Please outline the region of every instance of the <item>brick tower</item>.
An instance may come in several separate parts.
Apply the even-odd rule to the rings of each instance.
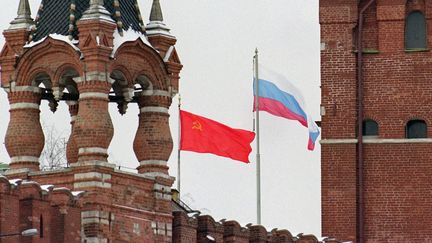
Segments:
[[[322,234],[356,242],[382,243],[391,242],[432,242],[432,225],[430,221],[432,214],[432,184],[430,180],[432,173],[432,131],[429,127],[432,123],[430,82],[432,59],[432,53],[428,50],[432,43],[431,31],[432,0],[320,0],[322,102]]]
[[[167,162],[172,150],[172,140],[168,122],[171,100],[178,90],[179,73],[182,68],[174,46],[177,41],[164,23],[159,0],[154,0],[148,25],[144,25],[137,0],[42,0],[36,18],[32,20],[28,0],[19,0],[18,15],[4,33],[6,41],[0,55],[0,64],[2,68],[2,86],[8,94],[10,106],[10,120],[5,140],[7,150],[11,158],[10,169],[0,179],[0,198],[13,198],[18,201],[10,216],[19,220],[20,224],[7,224],[7,211],[0,210],[0,232],[23,231],[22,227],[35,227],[47,236],[56,234],[56,241],[45,240],[39,242],[171,242],[172,223],[171,188],[174,178],[169,176]],[[67,157],[70,167],[62,170],[46,172],[39,170],[39,158],[44,145],[44,134],[39,120],[41,99],[49,100],[50,109],[54,112],[59,102],[67,102],[70,111],[71,133],[67,148]],[[137,174],[117,170],[114,165],[107,162],[107,151],[112,138],[114,129],[108,110],[109,102],[117,102],[120,113],[125,113],[128,105],[139,105],[139,124],[133,146],[137,159]],[[60,210],[42,210],[42,204],[34,202],[35,197],[48,203],[46,207],[60,205]],[[50,195],[44,192],[63,192],[68,196],[57,200],[55,195],[39,197],[33,195]],[[33,185],[33,192],[25,194],[20,188],[29,184]],[[11,200],[0,200],[0,208],[6,208]],[[78,224],[78,233],[68,226]],[[27,242],[17,236],[13,242]],[[54,212],[64,216],[54,217]],[[78,209],[78,217],[72,217],[75,213]],[[45,184],[54,185],[48,188]]]

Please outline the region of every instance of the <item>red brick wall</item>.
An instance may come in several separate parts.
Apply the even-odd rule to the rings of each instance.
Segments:
[[[429,223],[432,213],[430,209],[432,205],[430,177],[432,173],[431,157],[432,144],[367,144],[365,148],[366,161],[365,170],[365,175],[367,179],[365,182],[365,216],[366,220],[365,224],[366,236],[369,242],[430,242],[432,239],[432,224]]]
[[[430,151],[432,144],[429,140],[422,143],[408,143],[414,140],[402,140],[397,143],[393,139],[405,139],[405,124],[412,119],[424,119],[429,126],[428,137],[432,138],[432,116],[430,115],[432,96],[430,81],[432,69],[431,52],[405,52],[404,43],[405,15],[413,10],[422,10],[430,19],[432,1],[426,0],[405,6],[406,0],[380,0],[365,13],[364,48],[377,48],[379,54],[363,54],[364,89],[364,119],[369,118],[379,122],[379,137],[372,140],[373,144],[367,141],[364,147],[365,199],[365,242],[427,242],[432,240],[432,227],[429,223],[431,203],[429,178],[432,173],[432,168]],[[357,155],[355,142],[357,113],[356,106],[356,55],[353,51],[354,36],[358,10],[355,1],[320,0],[321,43],[325,43],[325,49],[321,51],[322,105],[326,110],[322,118],[322,196],[322,234],[345,240],[354,240],[356,235],[356,165]],[[432,39],[432,32],[428,31],[428,44]],[[432,22],[428,19],[428,29],[432,27]]]

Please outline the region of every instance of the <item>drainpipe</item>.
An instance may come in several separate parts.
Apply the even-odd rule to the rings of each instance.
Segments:
[[[358,139],[357,148],[358,158],[357,162],[358,170],[357,178],[358,182],[358,189],[357,220],[358,233],[357,240],[358,243],[364,243],[364,178],[363,169],[364,165],[363,154],[363,55],[362,36],[364,16],[364,12],[377,0],[370,0],[359,12],[358,20],[357,27],[358,25],[357,46],[357,87],[358,85],[357,94],[358,109],[357,128],[357,135]]]

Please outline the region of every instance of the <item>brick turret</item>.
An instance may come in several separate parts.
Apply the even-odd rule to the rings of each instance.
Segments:
[[[1,54],[2,70],[2,75],[11,79],[2,79],[2,85],[7,91],[10,104],[10,120],[5,139],[6,148],[11,158],[11,162],[9,174],[26,172],[39,170],[39,160],[44,144],[44,136],[39,119],[40,89],[31,85],[21,85],[26,81],[21,77],[17,77],[14,72],[14,67],[17,63],[17,58],[23,54],[23,48],[28,39],[31,29],[34,24],[33,20],[30,16],[31,14],[28,0],[20,0],[16,18],[11,23],[10,27],[4,33],[8,45],[3,49]]]
[[[103,1],[97,0],[91,0],[89,9],[84,12],[82,18],[77,22],[77,26],[80,32],[79,39],[80,49],[85,58],[85,67],[84,76],[79,79],[77,87],[80,95],[79,104],[80,108],[74,124],[74,132],[73,136],[78,148],[78,161],[83,163],[88,162],[107,162],[107,150],[113,136],[113,125],[108,110],[108,96],[111,86],[107,67],[110,60],[113,44],[113,34],[116,28],[116,24],[113,20],[109,20],[110,14],[103,6]]]
[[[171,186],[175,178],[169,176],[167,162],[172,151],[173,144],[168,121],[171,102],[178,89],[178,81],[181,65],[174,48],[175,37],[169,36],[170,44],[162,54],[147,38],[137,1],[101,0],[60,0],[56,1],[42,0],[37,16],[33,22],[30,16],[28,0],[21,0],[17,17],[5,32],[6,42],[0,56],[0,63],[2,67],[2,86],[8,93],[11,117],[6,137],[6,147],[11,158],[10,168],[6,173],[12,178],[31,178],[39,183],[52,184],[60,188],[88,192],[82,199],[82,207],[76,211],[63,202],[64,197],[56,192],[49,195],[56,200],[58,208],[51,223],[58,225],[52,242],[74,242],[78,241],[97,242],[172,242]],[[67,147],[67,157],[69,168],[47,172],[39,170],[39,158],[44,145],[44,136],[39,117],[41,100],[47,100],[53,113],[60,102],[66,102],[69,107],[71,131]],[[124,114],[131,103],[140,107],[139,125],[134,143],[134,148],[137,158],[138,175],[115,169],[113,164],[108,163],[107,152],[114,130],[108,110],[109,101],[117,103],[120,113]],[[80,224],[71,227],[69,218],[72,214],[80,220]],[[72,239],[70,234],[65,234],[65,228],[72,229],[79,235]],[[5,204],[1,200],[0,215],[3,219]],[[38,203],[32,201],[30,206]]]

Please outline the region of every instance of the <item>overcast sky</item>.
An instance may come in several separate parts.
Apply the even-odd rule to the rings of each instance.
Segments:
[[[165,21],[178,40],[176,47],[184,67],[181,73],[180,88],[183,102],[183,109],[221,122],[236,128],[252,129],[252,59],[255,48],[259,49],[261,63],[288,77],[302,92],[310,112],[316,120],[320,120],[319,113],[320,96],[318,0],[161,0]],[[312,152],[306,150],[308,136],[307,129],[294,122],[262,113],[261,118],[262,200],[262,223],[269,230],[276,227],[280,229],[285,228],[296,234],[302,232],[320,235],[321,216],[320,201],[320,145]],[[252,163],[245,164],[212,155],[182,152],[182,199],[192,207],[211,215],[217,220],[224,218],[237,220],[243,225],[250,222],[256,222],[256,174],[255,147],[250,159]],[[130,104],[127,115],[119,116],[115,105],[111,105],[110,110],[115,128],[114,138],[109,149],[110,161],[129,167],[135,168],[138,164],[132,149],[132,144],[138,124],[138,110],[135,104]],[[62,103],[55,115],[49,112],[47,103],[43,103],[41,121],[49,126],[53,124],[66,138],[70,134],[68,107]],[[170,122],[175,146],[169,162],[171,176],[177,176],[177,129],[178,123],[177,98],[170,109]],[[0,138],[3,142],[9,118],[9,105],[4,91],[0,91]],[[10,4],[1,5],[0,27],[3,31],[15,16],[18,1],[9,0]],[[151,0],[140,0],[144,20],[149,18]],[[0,161],[9,162],[9,157],[2,142],[0,149]],[[41,0],[30,0],[34,16]],[[0,45],[5,44],[2,36]]]

